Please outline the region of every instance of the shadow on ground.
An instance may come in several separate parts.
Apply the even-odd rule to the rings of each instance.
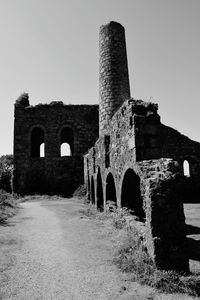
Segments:
[[[198,261],[200,261],[200,228],[196,226],[191,226],[193,225],[186,224],[185,230],[187,238],[187,246],[188,250],[189,258],[190,259]]]

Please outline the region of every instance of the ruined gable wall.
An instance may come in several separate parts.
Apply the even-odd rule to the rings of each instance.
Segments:
[[[162,150],[162,156],[165,157],[170,157],[178,161],[182,164],[184,160],[188,160],[190,167],[191,175],[200,175],[200,143],[192,140],[182,134],[176,130],[170,127],[166,126],[162,124],[161,127],[161,133],[160,131]]]
[[[20,193],[35,193],[33,192],[47,193],[70,194],[79,184],[83,182],[83,159],[82,155],[95,143],[98,133],[98,105],[65,105],[61,102],[54,102],[49,105],[45,104],[33,106],[28,105],[24,106],[16,102],[15,109],[14,142],[14,176],[13,183],[14,191]],[[44,131],[45,153],[45,157],[31,157],[31,133],[32,129],[39,126]],[[65,157],[60,157],[60,143],[61,145],[60,135],[61,129],[66,126],[73,130],[74,138],[74,150],[73,156]]]

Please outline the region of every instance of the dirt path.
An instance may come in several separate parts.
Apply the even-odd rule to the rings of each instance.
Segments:
[[[174,296],[156,294],[153,290],[125,280],[125,278],[111,262],[112,256],[112,249],[111,242],[102,235],[102,226],[100,222],[81,217],[79,210],[84,206],[74,199],[66,200],[42,201],[26,202],[21,204],[22,208],[17,216],[11,219],[8,226],[0,228],[0,280],[1,284],[0,291],[0,299],[35,300],[35,299],[56,300],[86,300],[121,299],[125,300],[154,299],[179,299]],[[189,297],[183,297],[181,299],[192,299]]]

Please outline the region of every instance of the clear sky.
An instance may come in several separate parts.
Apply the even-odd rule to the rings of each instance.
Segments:
[[[24,92],[29,93],[31,104],[46,103],[53,101],[61,101],[73,104],[98,104],[98,34],[100,25],[104,24],[111,20],[119,22],[125,27],[128,57],[131,92],[132,97],[158,103],[162,122],[173,127],[191,138],[200,142],[200,9],[200,0],[0,0],[0,141],[0,155],[13,153],[14,102],[19,95]]]

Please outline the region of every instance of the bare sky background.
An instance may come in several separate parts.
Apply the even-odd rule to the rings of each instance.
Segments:
[[[13,153],[14,102],[19,95],[24,92],[29,93],[31,104],[46,103],[53,101],[62,101],[67,104],[91,104],[98,103],[98,35],[100,26],[112,20],[120,22],[125,28],[126,35],[130,80],[132,97],[158,103],[162,122],[173,127],[191,138],[200,142],[200,32],[200,0],[42,0],[0,0],[0,37],[1,41],[0,54],[0,155]]]

